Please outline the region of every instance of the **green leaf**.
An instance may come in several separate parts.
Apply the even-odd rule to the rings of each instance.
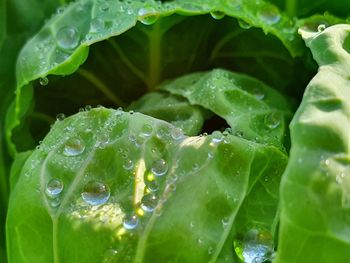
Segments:
[[[286,155],[276,148],[248,141],[243,138],[217,132],[207,136],[188,137],[180,133],[178,129],[166,122],[138,113],[125,113],[119,110],[110,110],[100,107],[56,122],[38,149],[33,152],[27,160],[11,196],[7,225],[9,262],[133,262],[154,262],[155,258],[160,262],[215,262],[219,258],[230,258],[239,260],[233,251],[233,234],[251,228],[261,228],[271,232],[271,223],[277,210],[278,179],[280,175],[270,171],[284,167]],[[267,191],[266,199],[259,199],[272,209],[267,217],[264,207],[261,212],[245,212],[257,206],[252,191]],[[243,215],[238,216],[240,224],[236,224],[237,212]],[[270,176],[266,181],[265,174]]]
[[[147,94],[129,106],[129,109],[166,121],[179,128],[187,135],[191,136],[200,134],[201,133],[205,118],[212,115],[200,107],[190,105],[187,101],[182,98],[175,96],[158,92],[153,92]]]
[[[160,3],[152,1],[108,1],[101,5],[99,1],[76,1],[68,6],[63,12],[52,17],[38,33],[24,46],[18,59],[17,68],[17,101],[10,114],[13,118],[9,124],[7,138],[13,152],[33,148],[13,141],[18,141],[15,137],[28,131],[42,129],[37,134],[45,134],[49,126],[46,122],[33,121],[21,102],[29,83],[34,86],[34,95],[35,107],[29,112],[36,116],[46,116],[53,119],[58,113],[70,115],[87,105],[126,106],[150,90],[155,90],[163,80],[200,70],[205,70],[215,67],[232,69],[252,75],[279,89],[291,94],[300,94],[310,74],[310,70],[305,70],[299,59],[292,58],[303,54],[305,49],[296,34],[295,23],[281,13],[273,6],[264,2],[248,1],[173,1]],[[13,130],[22,123],[30,123],[25,132],[17,128],[17,134],[13,134]],[[67,76],[63,78],[54,75]]]
[[[321,262],[345,262],[349,259],[350,243],[349,235],[350,211],[349,200],[350,194],[349,163],[349,131],[350,127],[349,104],[350,95],[349,91],[350,25],[336,25],[327,28],[322,32],[312,32],[300,29],[300,32],[319,66],[319,72],[312,80],[306,89],[303,100],[290,125],[292,146],[288,165],[283,177],[281,188],[281,222],[278,251],[276,262]]]
[[[322,14],[325,12],[329,12],[333,14],[338,16],[345,17],[349,16],[350,10],[350,0],[337,1],[333,1],[321,0],[317,1],[287,0],[271,0],[271,2],[276,4],[290,16],[293,17],[293,16],[304,17],[316,14],[317,13]]]
[[[288,105],[288,101],[280,94],[273,89],[256,79],[248,76],[220,69],[216,69],[212,71],[204,73],[196,73],[184,76],[161,86],[160,89],[168,91],[173,94],[185,97],[193,105],[198,105],[225,119],[232,129],[233,134],[241,136],[247,139],[280,146],[283,141],[285,136],[286,124],[291,115]]]

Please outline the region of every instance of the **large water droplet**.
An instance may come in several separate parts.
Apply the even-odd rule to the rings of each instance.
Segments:
[[[277,112],[271,112],[265,116],[264,121],[265,125],[270,129],[274,129],[276,128],[280,125],[281,121],[281,117],[279,113]]]
[[[152,7],[144,7],[140,9],[139,8],[138,14],[138,18],[140,22],[146,25],[151,25],[155,23],[158,19],[159,18],[159,14],[156,9],[155,9]]]
[[[217,20],[219,20],[223,18],[224,18],[225,14],[224,12],[220,11],[212,11],[210,14],[212,17],[213,18]]]
[[[52,179],[47,183],[45,191],[48,196],[52,198],[54,198],[60,195],[63,190],[64,186],[63,182],[59,179]]]
[[[269,232],[265,231],[260,231],[256,229],[251,229],[246,234],[243,241],[239,241],[235,240],[234,243],[234,247],[235,251],[240,259],[246,263],[262,263],[270,259],[272,255],[273,251],[273,241],[272,236]]]
[[[264,22],[269,25],[271,25],[275,24],[279,22],[281,18],[280,12],[279,12],[278,8],[272,5],[268,5],[270,6],[266,6],[258,10],[258,17]]]
[[[65,49],[73,49],[77,47],[79,43],[80,37],[79,33],[76,28],[72,27],[63,27],[57,32],[56,37],[57,43],[60,48]]]
[[[82,199],[87,203],[91,205],[99,205],[103,204],[107,202],[110,196],[110,191],[109,187],[105,184],[101,182],[97,181],[89,181],[85,186],[82,193],[81,194]]]
[[[84,152],[85,148],[85,146],[84,142],[77,138],[70,138],[70,139],[66,141],[64,148],[64,155],[69,156],[75,156],[79,155]]]
[[[148,194],[144,195],[141,201],[141,208],[146,212],[153,212],[156,207],[158,202],[158,198],[153,194]]]
[[[161,176],[165,174],[168,170],[168,166],[165,160],[164,159],[160,159],[156,161],[152,164],[152,166],[151,170],[153,174],[157,176]]]
[[[125,217],[123,221],[123,227],[128,230],[132,230],[136,228],[139,222],[139,220],[137,216],[136,215],[132,215],[132,216]]]

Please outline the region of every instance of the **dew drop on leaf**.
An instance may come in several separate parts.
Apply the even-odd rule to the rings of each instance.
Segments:
[[[123,168],[126,170],[131,170],[134,166],[134,164],[132,160],[128,159],[126,160],[125,160],[123,164]]]
[[[50,206],[54,208],[57,208],[61,203],[61,199],[58,197],[55,198],[49,201]]]
[[[109,187],[105,184],[101,182],[97,181],[89,181],[85,186],[82,193],[81,194],[82,199],[87,203],[91,205],[99,205],[103,204],[107,202],[110,196],[110,191]]]
[[[219,20],[223,18],[224,18],[225,14],[224,12],[220,11],[212,11],[210,14],[212,17],[213,18],[217,20]]]
[[[184,138],[184,135],[181,129],[177,128],[173,128],[170,133],[172,138],[175,140],[179,140]]]
[[[320,32],[321,32],[325,30],[326,29],[326,25],[324,24],[320,24],[319,26],[318,24],[317,31]]]
[[[264,121],[265,125],[270,129],[274,129],[278,127],[280,125],[281,121],[281,117],[279,113],[277,112],[272,112],[266,115],[265,114]]]
[[[144,8],[140,8],[138,12],[138,18],[141,23],[145,25],[151,25],[155,23],[158,19],[159,18],[159,14],[158,14],[157,10],[152,7],[142,7]]]
[[[137,216],[135,215],[130,215],[132,216],[125,217],[123,221],[123,227],[128,230],[132,230],[136,228],[139,222],[139,220]]]
[[[261,263],[265,262],[270,259],[273,253],[273,239],[271,234],[267,231],[260,231],[256,229],[250,229],[246,234],[243,240],[234,240],[234,249],[237,255],[243,262],[248,263]]]
[[[251,25],[243,20],[241,19],[239,19],[238,22],[239,26],[243,29],[250,29],[251,27]]]
[[[165,160],[164,159],[160,159],[156,161],[152,164],[152,166],[151,170],[153,174],[157,176],[161,176],[165,174],[168,170],[168,166]]]
[[[77,156],[83,153],[85,149],[85,143],[78,138],[71,138],[67,140],[64,147],[64,155],[69,156]]]
[[[277,7],[273,6],[274,5],[270,5],[262,8],[258,10],[258,16],[262,21],[268,25],[272,25],[277,23],[280,21],[281,17],[280,13]]]
[[[96,33],[94,32],[100,32],[104,27],[104,21],[102,19],[98,18],[93,18],[95,19],[92,19],[90,26],[90,32]]]
[[[39,81],[39,82],[41,86],[45,86],[48,85],[49,81],[47,77],[42,77],[44,78],[40,78]]]
[[[66,117],[64,113],[60,113],[56,115],[56,120],[59,121],[63,121],[65,118]]]
[[[63,49],[70,50],[76,48],[78,45],[80,40],[80,36],[78,30],[73,27],[63,27],[57,32],[56,36],[56,40],[59,47]]]
[[[60,195],[63,190],[64,186],[63,182],[61,180],[57,179],[52,179],[47,183],[45,191],[46,193],[49,197],[54,198]]]
[[[141,201],[141,208],[146,212],[153,212],[156,207],[158,203],[158,199],[156,195],[152,194],[147,194],[145,195],[144,195]]]
[[[153,129],[151,125],[149,124],[145,124],[142,126],[141,133],[142,135],[146,137],[148,137],[152,135]]]

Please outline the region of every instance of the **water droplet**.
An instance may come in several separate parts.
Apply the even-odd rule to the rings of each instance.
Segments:
[[[149,124],[144,124],[142,127],[142,128],[141,132],[143,136],[148,137],[152,135],[153,131],[153,129],[151,125]]]
[[[60,113],[56,115],[56,120],[59,121],[63,121],[65,118],[66,117],[64,113]]]
[[[134,166],[134,164],[132,160],[128,159],[129,160],[125,160],[123,164],[123,168],[126,170],[131,170]]]
[[[95,32],[100,32],[104,27],[104,21],[102,19],[98,18],[93,18],[95,19],[92,19],[90,26],[90,32],[97,33]]]
[[[213,247],[210,246],[208,249],[208,254],[211,255],[214,251]]]
[[[145,180],[145,184],[148,190],[152,192],[154,192],[158,191],[159,187],[159,185],[157,181],[153,178],[148,178],[148,176],[146,176]],[[153,176],[154,177],[153,173],[152,175],[151,173],[151,177]]]
[[[97,146],[98,148],[102,149],[106,148],[106,147],[109,143],[109,137],[106,135],[101,134],[98,139]]]
[[[100,10],[103,12],[107,12],[109,9],[109,5],[106,1],[106,3],[102,3],[100,6]]]
[[[234,248],[236,253],[241,260],[248,263],[262,263],[270,259],[272,255],[273,251],[273,242],[272,235],[267,231],[260,231],[256,229],[250,229],[247,233],[242,241],[236,240],[234,242]]]
[[[48,85],[49,81],[47,77],[42,77],[44,78],[40,78],[39,81],[39,82],[41,86],[45,86]]]
[[[87,203],[91,205],[99,205],[103,204],[107,202],[110,196],[110,192],[109,187],[105,184],[101,182],[97,181],[89,181],[85,186],[82,193],[81,194],[82,199]]]
[[[224,12],[220,11],[214,11],[209,14],[213,17],[211,18],[213,18],[217,20],[219,20],[223,18],[224,18],[225,14]]]
[[[210,144],[212,146],[216,145],[223,141],[223,135],[222,133],[218,131],[214,131],[212,134],[212,138]]]
[[[228,227],[229,223],[229,217],[225,217],[221,220],[223,228],[226,229]]]
[[[326,25],[324,24],[320,24],[319,26],[318,24],[317,31],[320,32],[321,32],[325,30],[326,29]]]
[[[153,212],[156,207],[158,203],[158,198],[153,194],[146,194],[148,195],[144,195],[141,201],[141,208],[146,212]]]
[[[278,127],[280,125],[281,121],[281,117],[279,113],[277,112],[272,112],[266,115],[265,114],[264,121],[265,125],[270,129],[274,129]]]
[[[243,29],[250,29],[251,27],[251,25],[245,21],[241,19],[239,19],[238,22],[239,26]]]
[[[172,138],[175,140],[179,140],[184,138],[185,137],[182,130],[178,128],[173,128],[170,133]]]
[[[168,166],[165,160],[164,159],[160,159],[156,161],[152,164],[152,166],[151,170],[153,174],[157,176],[161,176],[165,174],[168,170]]]
[[[61,199],[57,197],[49,201],[50,206],[54,208],[57,208],[61,203]]]
[[[259,88],[255,87],[244,87],[243,89],[253,96],[257,99],[259,100],[263,100],[265,96],[264,92]]]
[[[77,138],[70,138],[70,139],[66,141],[64,148],[64,155],[69,156],[75,156],[79,155],[84,152],[85,148],[85,146],[84,142]]]
[[[57,43],[60,48],[65,49],[73,49],[77,47],[79,43],[80,37],[80,36],[76,28],[70,27],[63,27],[57,32],[56,37]]]
[[[144,7],[140,9],[139,8],[138,14],[138,18],[141,23],[147,25],[151,25],[155,23],[158,19],[159,18],[159,14],[156,9],[155,9],[152,7]]]
[[[48,196],[52,198],[54,198],[60,195],[63,190],[64,186],[63,182],[59,179],[52,179],[47,183],[45,191]]]
[[[277,7],[272,5],[268,5],[270,6],[266,6],[258,10],[258,17],[264,22],[268,25],[272,25],[277,23],[280,21],[281,17],[280,13]]]
[[[136,215],[132,215],[132,216],[124,218],[123,223],[123,227],[128,230],[132,230],[136,228],[139,222],[139,220],[137,216]]]

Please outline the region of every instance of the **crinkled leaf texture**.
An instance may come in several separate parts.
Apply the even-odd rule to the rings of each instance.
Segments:
[[[276,261],[285,263],[292,262],[318,262],[322,263],[331,262],[349,262],[350,250],[350,173],[349,142],[350,119],[349,110],[350,92],[349,88],[350,56],[350,25],[335,25],[318,33],[301,30],[300,32],[305,40],[319,66],[319,71],[307,87],[303,100],[291,123],[291,137],[292,145],[288,165],[281,184],[281,223],[278,252]]]
[[[7,116],[7,140],[13,153],[30,149],[41,140],[48,130],[53,118],[60,112],[70,115],[86,105],[125,106],[148,91],[156,89],[163,80],[180,76],[192,72],[220,67],[245,73],[258,78],[270,85],[289,94],[300,93],[302,90],[294,87],[304,87],[305,77],[309,73],[295,56],[302,55],[305,49],[300,39],[296,37],[296,26],[273,6],[262,1],[168,1],[164,2],[146,1],[107,1],[103,4],[96,0],[81,0],[68,5],[62,12],[52,17],[40,31],[23,48],[17,63],[17,97]],[[54,75],[67,76],[62,78]],[[48,76],[49,83],[44,79]]]
[[[272,225],[277,210],[279,179],[287,160],[286,154],[274,146],[253,142],[237,136],[216,132],[211,135],[190,137],[183,135],[179,129],[166,122],[138,113],[129,113],[100,107],[89,111],[79,113],[55,124],[38,149],[33,152],[25,163],[11,196],[7,225],[9,262],[155,262],[218,262],[222,261],[239,262],[233,250],[233,233],[243,235],[252,227],[273,233]]]

